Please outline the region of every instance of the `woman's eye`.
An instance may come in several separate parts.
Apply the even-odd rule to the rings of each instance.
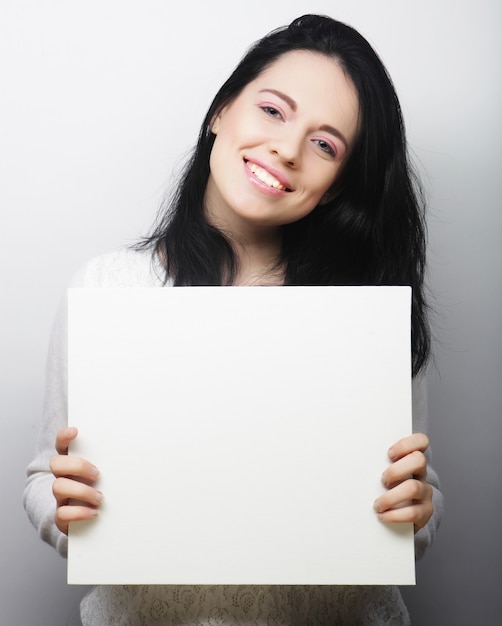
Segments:
[[[268,115],[275,118],[282,119],[282,115],[281,114],[277,109],[271,106],[262,106],[261,109]]]
[[[327,154],[331,156],[336,156],[336,152],[331,145],[331,144],[324,140],[320,139],[316,140],[315,141],[320,149]]]

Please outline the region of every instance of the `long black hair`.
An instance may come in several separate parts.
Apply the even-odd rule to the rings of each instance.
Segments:
[[[166,279],[178,286],[232,284],[237,270],[236,256],[231,243],[225,235],[206,220],[204,199],[209,173],[209,160],[215,137],[211,131],[211,123],[220,110],[238,96],[242,89],[282,55],[293,50],[308,50],[335,59],[355,86],[359,102],[359,130],[349,157],[333,185],[330,202],[319,205],[308,215],[296,222],[282,226],[282,249],[279,261],[285,269],[285,285],[411,285],[413,294],[412,319],[413,373],[417,374],[427,361],[430,350],[430,336],[424,292],[424,280],[426,244],[423,196],[409,160],[402,114],[393,84],[383,64],[368,42],[353,28],[325,16],[306,15],[296,19],[288,26],[275,30],[253,45],[215,96],[202,125],[196,146],[185,168],[178,186],[161,212],[152,234],[140,243],[139,247],[151,247],[165,263]]]

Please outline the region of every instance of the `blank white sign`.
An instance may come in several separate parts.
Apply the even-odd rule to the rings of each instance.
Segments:
[[[413,525],[385,525],[377,519],[372,503],[383,490],[379,477],[388,464],[387,447],[411,432],[410,287],[195,287],[128,289],[69,289],[69,422],[81,431],[70,452],[88,458],[102,470],[98,485],[105,495],[98,520],[70,524],[68,583],[87,584],[414,584]]]

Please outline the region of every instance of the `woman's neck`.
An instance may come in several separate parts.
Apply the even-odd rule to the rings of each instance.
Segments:
[[[252,224],[235,216],[231,219],[217,211],[207,210],[206,214],[209,222],[223,233],[232,244],[236,255],[237,267],[237,272],[233,285],[281,285],[284,281],[284,268],[280,262],[282,239],[282,232],[280,227],[274,227]]]
[[[243,244],[240,242],[232,241],[237,257],[237,274],[234,281],[234,285],[282,285],[284,281],[284,270],[283,266],[280,262],[280,239],[273,244],[249,243]]]

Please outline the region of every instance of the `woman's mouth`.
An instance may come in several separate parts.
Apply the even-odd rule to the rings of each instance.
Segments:
[[[291,190],[282,182],[274,176],[267,170],[253,162],[245,159],[245,165],[256,178],[266,185],[270,187],[279,191],[283,191],[290,192]]]

